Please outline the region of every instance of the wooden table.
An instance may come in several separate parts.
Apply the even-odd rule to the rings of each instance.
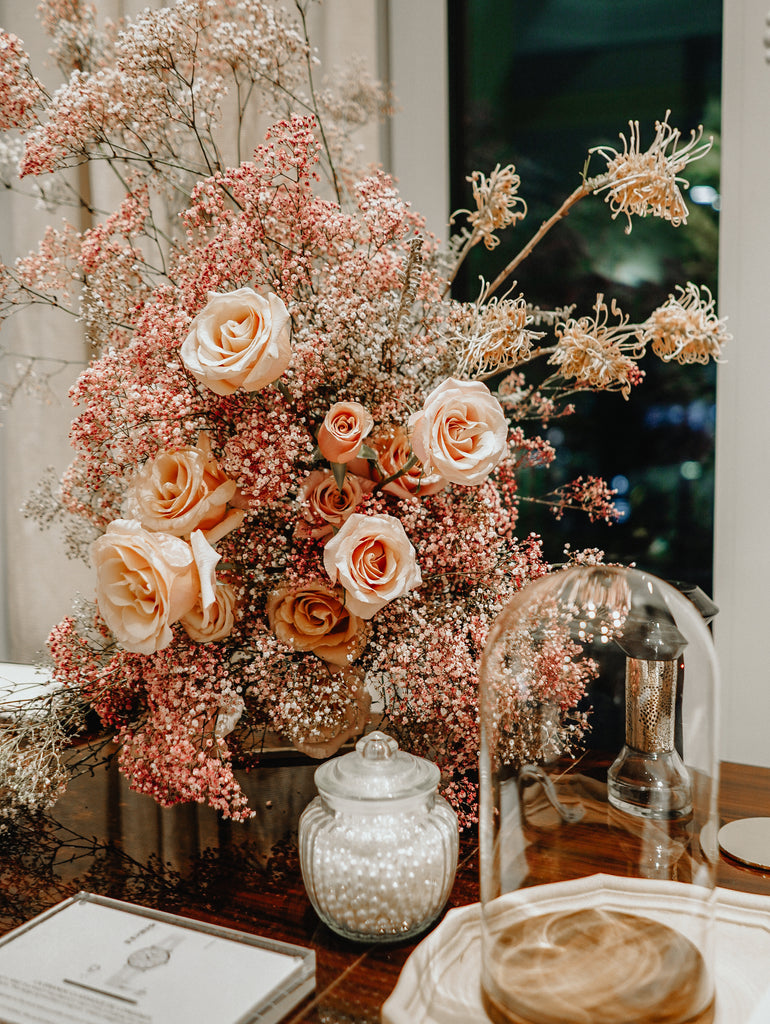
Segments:
[[[265,765],[244,780],[256,816],[246,825],[224,822],[206,808],[184,806],[161,811],[150,799],[133,795],[113,767],[97,769],[92,777],[78,778],[50,814],[42,819],[24,821],[0,835],[0,931],[6,931],[82,889],[315,948],[317,960],[317,992],[285,1019],[292,1024],[368,1024],[380,1021],[380,1007],[393,988],[415,942],[366,946],[344,941],[320,923],[308,901],[301,879],[295,839],[298,816],[315,791],[312,777],[316,764]],[[720,802],[722,823],[743,816],[770,814],[770,770],[729,764],[723,765]],[[459,870],[448,906],[462,906],[478,900],[478,853],[475,833],[461,838]],[[718,885],[770,895],[770,875],[720,858]]]

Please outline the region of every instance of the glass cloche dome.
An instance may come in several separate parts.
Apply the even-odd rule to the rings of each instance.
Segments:
[[[616,566],[575,566],[529,583],[502,611],[491,630],[481,667],[481,810],[482,986],[485,1008],[492,1020],[506,1024],[704,1024],[713,1017],[714,979],[711,950],[718,773],[716,730],[717,669],[711,636],[696,605],[670,585],[644,572]]]

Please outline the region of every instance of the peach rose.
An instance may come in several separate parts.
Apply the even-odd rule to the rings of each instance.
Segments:
[[[290,317],[282,299],[271,292],[263,296],[248,286],[229,293],[209,292],[207,305],[192,321],[189,332],[181,346],[180,355],[182,362],[195,379],[219,395],[229,395],[240,389],[251,391],[260,390],[280,377],[288,366],[291,356],[290,334],[291,330]]]
[[[464,485],[477,485],[483,482],[501,458],[507,447],[508,425],[501,405],[482,382],[461,381],[449,378],[437,387],[426,399],[422,410],[409,418],[409,425],[414,452],[426,467],[452,483]]]
[[[334,537],[326,544],[323,557],[326,570],[333,583],[340,582],[347,594],[346,606],[350,612],[364,619],[371,619],[384,605],[408,592],[422,582],[415,551],[398,519],[388,515],[366,516],[354,512]]]
[[[382,489],[399,497],[422,497],[434,494],[446,488],[449,482],[434,472],[428,472],[422,463],[418,460],[408,470],[385,485]],[[379,464],[387,478],[395,475],[407,464],[413,453],[406,431],[400,427],[389,433],[380,435],[372,439],[371,446],[377,452]]]
[[[211,453],[208,435],[201,433],[197,446],[161,452],[145,463],[135,476],[128,493],[128,507],[146,529],[185,537],[198,528],[205,531],[209,543],[213,544],[242,523],[245,512],[239,509],[228,509],[228,504],[236,495],[236,484],[225,475]]]
[[[349,739],[360,734],[366,726],[370,718],[371,698],[361,673],[354,669],[336,669],[331,666],[331,674],[326,682],[319,681],[303,698],[303,719],[313,721],[312,727],[308,730],[302,721],[293,720],[285,731],[296,749],[310,757],[318,759],[330,757]]]
[[[324,458],[333,463],[348,463],[357,456],[365,438],[371,430],[374,422],[371,415],[365,407],[355,402],[338,402],[333,405],[327,413],[317,435],[317,441],[319,449]]]
[[[318,580],[295,588],[289,587],[279,588],[268,597],[266,609],[271,629],[283,643],[297,651],[311,651],[329,664],[344,666],[354,661],[361,653],[366,643],[366,628],[362,620],[346,607],[344,593]]]
[[[189,637],[197,643],[207,643],[219,641],[226,638],[234,628],[235,620],[236,595],[231,585],[223,582],[217,582],[212,599],[204,607],[202,597],[198,599],[191,610],[180,619],[180,623]]]
[[[167,647],[172,641],[171,625],[193,608],[200,591],[200,579],[191,545],[182,540],[166,534],[150,533],[134,520],[115,520],[92,546],[92,556],[97,572],[97,603],[101,614],[121,646],[132,653],[149,654]]]
[[[345,476],[341,490],[337,485],[331,470],[317,470],[310,473],[300,487],[297,498],[303,520],[298,526],[298,533],[318,540],[332,535],[344,522],[360,503],[365,493],[372,490],[373,483],[349,472]]]

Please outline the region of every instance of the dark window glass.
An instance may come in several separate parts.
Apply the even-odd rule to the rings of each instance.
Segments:
[[[526,221],[502,233],[500,247],[491,253],[477,246],[455,289],[459,298],[475,298],[481,273],[490,280],[578,184],[589,148],[600,144],[619,145],[631,119],[640,121],[643,148],[652,140],[655,122],[671,111],[670,122],[687,137],[701,123],[716,142],[710,154],[687,169],[689,222],[678,229],[660,219],[635,219],[629,236],[624,216],[613,221],[601,196],[587,197],[552,231],[516,274],[516,292],[545,307],[576,303],[575,315],[590,314],[597,292],[616,300],[638,322],[688,280],[708,286],[716,297],[719,188],[719,108],[721,65],[721,0],[702,0],[695,9],[689,0],[450,0],[452,205],[455,210],[472,205],[468,176],[475,168],[488,174],[496,164],[513,162],[522,179],[520,193],[530,207]],[[533,495],[581,475],[601,475],[617,489],[624,520],[612,526],[589,524],[584,516],[569,513],[557,524],[541,506],[523,504],[520,534],[534,530],[544,535],[548,556],[558,562],[564,544],[602,547],[608,559],[634,563],[665,578],[692,581],[711,593],[713,516],[714,367],[666,365],[650,354],[641,364],[647,377],[626,402],[619,393],[578,395],[576,414],[553,423],[546,434],[557,444],[557,463],[521,482]],[[594,157],[591,173],[599,173],[607,164]]]

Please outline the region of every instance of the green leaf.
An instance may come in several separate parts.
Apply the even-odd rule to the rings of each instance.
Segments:
[[[346,465],[341,463],[331,463],[331,467],[334,478],[339,491],[340,491],[341,493],[346,473]]]
[[[370,447],[362,443],[358,456],[368,461],[376,463],[378,458],[377,453]]]

